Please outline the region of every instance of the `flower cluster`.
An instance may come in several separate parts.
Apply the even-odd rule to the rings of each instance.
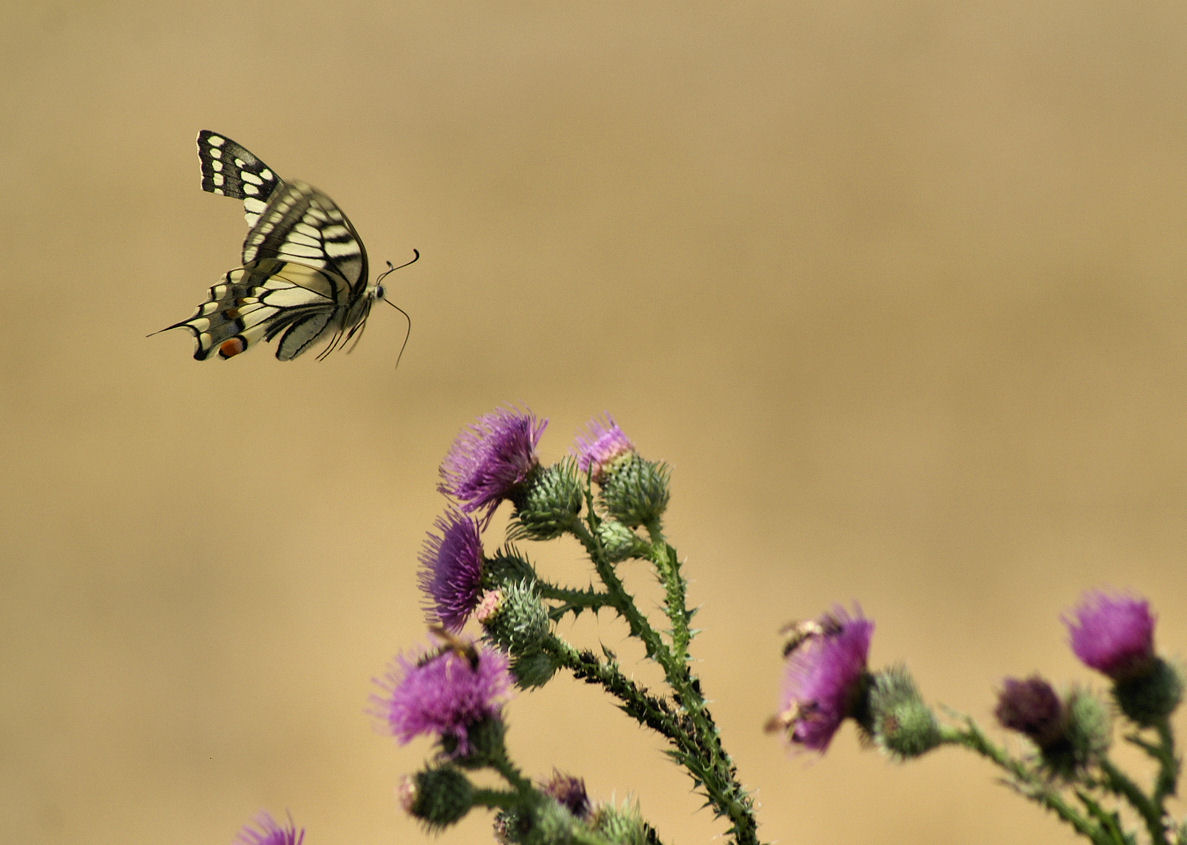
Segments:
[[[660,737],[737,844],[758,845],[754,805],[716,728],[689,650],[694,636],[680,557],[664,535],[663,518],[670,498],[668,466],[647,460],[609,414],[591,420],[562,460],[545,465],[536,450],[549,423],[526,410],[503,407],[481,417],[458,435],[441,464],[439,490],[449,500],[422,543],[417,574],[431,642],[395,658],[376,684],[369,708],[383,730],[403,745],[424,736],[436,751],[422,769],[403,778],[397,790],[400,806],[432,830],[442,831],[479,806],[494,811],[494,838],[503,845],[660,843],[636,805],[594,801],[581,777],[557,771],[545,779],[529,779],[512,763],[504,711],[513,691],[541,687],[561,671],[602,688],[625,712]],[[1046,808],[1092,842],[1137,842],[1123,819],[1138,818],[1153,843],[1187,843],[1187,823],[1172,821],[1165,804],[1175,792],[1180,764],[1169,719],[1183,698],[1183,672],[1155,650],[1155,618],[1145,598],[1090,591],[1064,619],[1073,653],[1109,681],[1112,701],[1079,683],[1058,689],[1039,674],[1002,680],[993,712],[1001,727],[1026,737],[1026,751],[1015,756],[992,741],[970,717],[938,718],[904,664],[874,670],[868,665],[875,623],[860,610],[841,607],[785,628],[784,672],[777,712],[767,723],[795,749],[825,754],[846,721],[854,722],[862,739],[901,763],[943,746],[964,748],[989,760],[1018,793]],[[570,644],[558,631],[561,620],[603,610],[624,624],[662,675],[663,692],[649,690],[622,671],[613,652]],[[589,587],[553,584],[515,544],[563,537],[575,538],[590,559]],[[1147,791],[1109,759],[1114,718],[1130,722],[1127,741],[1149,756],[1158,771]],[[627,590],[619,571],[633,564],[648,567],[662,587],[664,624],[656,626]],[[305,832],[263,813],[237,835],[235,845],[302,845]],[[483,539],[503,502],[512,508],[504,543],[489,553]],[[481,787],[470,779],[480,769],[500,787]],[[462,631],[472,623],[482,630],[480,640]]]

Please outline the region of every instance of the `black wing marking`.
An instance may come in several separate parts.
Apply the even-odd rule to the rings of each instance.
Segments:
[[[223,135],[203,129],[198,135],[197,142],[202,172],[202,189],[208,192],[243,200],[248,227],[254,227],[275,189],[284,183],[277,173],[243,146]]]
[[[365,250],[353,226],[345,215],[328,196],[304,182],[292,181],[279,186],[245,239],[243,253],[244,264],[270,258],[302,264],[335,274],[347,283],[347,294],[357,296],[366,288],[368,265]]]
[[[277,349],[276,357],[282,360],[291,360],[325,335],[342,331],[340,324],[345,311],[336,305],[343,296],[342,282],[314,268],[273,260],[268,260],[254,265],[236,269],[226,273],[220,283],[210,288],[208,300],[202,304],[194,315],[162,330],[184,327],[191,331],[196,341],[195,360],[206,360],[216,349],[222,358],[230,358],[246,350],[259,341],[270,341],[281,332],[285,333]]]

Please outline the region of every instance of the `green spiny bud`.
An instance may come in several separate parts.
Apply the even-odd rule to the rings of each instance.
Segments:
[[[442,829],[457,822],[466,815],[473,804],[473,788],[464,774],[452,765],[446,765],[423,770],[410,777],[405,777],[399,789],[401,804],[408,813],[424,821],[430,829]]]
[[[596,807],[589,823],[592,829],[606,837],[609,841],[626,845],[648,845],[648,827],[641,817],[637,806],[626,805],[619,807],[609,803],[603,803]]]
[[[1136,724],[1146,727],[1155,726],[1165,721],[1181,702],[1183,696],[1184,680],[1179,669],[1164,659],[1156,656],[1149,671],[1137,677],[1117,681],[1113,688],[1114,697],[1121,711]]]
[[[551,679],[559,667],[555,658],[551,655],[543,651],[536,650],[513,654],[510,665],[510,671],[515,679],[516,685],[523,689],[528,689],[542,686]]]
[[[923,701],[913,679],[904,666],[896,666],[875,674],[869,689],[868,707],[869,721],[869,733],[877,745],[892,758],[903,760],[918,757],[937,746],[940,741],[940,731],[934,713]]]
[[[486,558],[484,563],[483,584],[490,587],[496,587],[511,583],[535,580],[536,574],[534,567],[515,547],[510,546],[498,552],[495,556]]]
[[[1086,690],[1074,689],[1068,697],[1069,738],[1078,751],[1077,757],[1087,763],[1101,758],[1107,751],[1111,743],[1112,720],[1109,708],[1097,696]]]
[[[608,513],[624,525],[631,527],[658,522],[665,510],[669,500],[668,484],[670,472],[666,465],[648,461],[633,453],[628,453],[616,461],[605,471],[602,485],[601,500]]]
[[[645,558],[650,550],[650,546],[630,528],[615,519],[606,519],[598,525],[598,537],[607,558],[610,562],[615,563],[632,558]]]
[[[576,524],[584,502],[583,488],[577,473],[575,461],[570,458],[536,472],[527,486],[515,498],[516,509],[515,520],[509,533],[512,538],[524,538],[542,541],[552,539],[573,528]]]
[[[476,616],[484,627],[489,640],[501,650],[512,655],[539,649],[550,633],[550,621],[547,610],[534,588],[534,582],[525,582],[508,585],[494,593],[488,593],[482,600]]]

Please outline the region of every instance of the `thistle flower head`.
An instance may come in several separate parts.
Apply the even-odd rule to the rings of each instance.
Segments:
[[[545,794],[549,795],[568,810],[576,818],[584,820],[589,818],[593,808],[587,793],[583,778],[565,774],[555,769],[549,780],[541,784],[541,789]]]
[[[479,525],[474,519],[451,510],[434,523],[438,533],[428,533],[419,557],[421,567],[418,578],[419,584],[426,597],[425,610],[430,622],[437,621],[452,631],[459,631],[478,603],[481,595],[484,558]]]
[[[500,501],[511,497],[539,465],[536,448],[548,420],[539,421],[532,413],[506,408],[494,411],[479,418],[474,425],[459,434],[441,465],[439,491],[456,500],[464,513],[485,512],[484,521],[488,520]]]
[[[448,756],[461,757],[471,754],[473,734],[486,722],[501,719],[502,704],[509,696],[511,682],[507,659],[500,653],[485,649],[476,649],[467,655],[448,647],[432,647],[417,657],[398,656],[384,677],[375,680],[382,692],[372,697],[372,712],[384,722],[384,727],[404,745],[418,735],[433,735],[441,740]]]
[[[1024,680],[1008,678],[1004,681],[994,713],[1002,727],[1025,734],[1041,749],[1047,748],[1064,739],[1067,719],[1063,702],[1048,682],[1036,675]]]
[[[787,660],[780,712],[772,721],[771,727],[786,730],[792,742],[824,753],[844,718],[859,713],[867,686],[867,659],[874,623],[862,617],[859,609],[854,617],[839,607],[819,621],[819,635],[809,637],[792,650]]]
[[[1103,673],[1115,681],[1127,680],[1147,673],[1155,663],[1153,635],[1154,631],[1154,619],[1146,600],[1123,596],[1113,596],[1097,590],[1085,594],[1075,611],[1075,619],[1064,617],[1069,630],[1072,649],[1080,660],[1088,666]]]
[[[589,473],[595,483],[601,483],[605,468],[624,455],[635,452],[633,444],[609,414],[605,414],[605,423],[596,418],[588,423],[585,434],[577,436],[574,452],[578,461],[578,466],[582,473]]]
[[[250,825],[243,826],[234,841],[234,845],[301,845],[304,838],[304,830],[296,828],[290,816],[287,827],[280,825],[269,813],[261,811],[254,820],[254,828]]]

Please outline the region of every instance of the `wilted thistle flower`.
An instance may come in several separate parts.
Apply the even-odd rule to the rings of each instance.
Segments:
[[[1115,681],[1121,681],[1145,674],[1151,669],[1155,658],[1153,638],[1154,620],[1147,601],[1128,597],[1117,597],[1097,591],[1085,594],[1075,611],[1075,620],[1065,617],[1073,650],[1080,660],[1090,667],[1103,673]]]
[[[234,840],[234,845],[301,845],[304,838],[304,830],[296,828],[290,815],[287,828],[282,826],[267,812],[260,812],[254,820],[255,830],[249,825],[242,828]]]
[[[780,712],[768,724],[769,730],[787,730],[791,742],[824,753],[844,718],[864,713],[868,684],[867,659],[874,623],[862,617],[858,609],[856,616],[851,616],[842,608],[838,607],[818,621],[818,634],[808,636],[792,649],[787,660]]]
[[[577,435],[574,452],[578,460],[578,466],[582,473],[588,473],[596,484],[602,483],[605,470],[621,457],[635,452],[634,446],[610,415],[606,413],[604,422],[595,418],[588,423],[585,435]]]
[[[539,421],[529,412],[519,412],[513,409],[498,409],[479,418],[474,425],[459,434],[441,465],[439,491],[457,500],[463,513],[486,511],[482,521],[487,522],[500,501],[511,497],[539,465],[535,449],[548,421]]]
[[[1108,749],[1111,735],[1111,721],[1107,707],[1095,696],[1084,690],[1073,689],[1064,701],[1047,681],[1036,675],[1024,680],[1006,679],[999,694],[995,715],[1003,727],[1020,732],[1033,741],[1038,748],[1041,765],[1051,774],[1070,779],[1078,776],[1102,757]]]
[[[994,714],[1003,727],[1022,733],[1032,740],[1040,749],[1047,748],[1064,739],[1066,726],[1066,718],[1063,704],[1058,695],[1048,682],[1036,675],[1024,680],[1007,678],[999,695]]]
[[[421,568],[418,578],[419,584],[426,597],[425,611],[431,621],[438,621],[452,631],[459,631],[478,603],[481,595],[484,558],[479,526],[475,520],[451,510],[435,522],[438,533],[428,533],[419,557]]]
[[[485,722],[501,721],[502,704],[509,697],[511,682],[507,658],[498,652],[479,648],[465,655],[447,644],[443,647],[433,647],[414,659],[401,655],[392,664],[384,677],[376,680],[383,693],[372,696],[372,712],[383,721],[385,728],[404,745],[419,734],[439,737],[447,757],[464,757],[474,751],[472,739]]]
[[[549,780],[541,785],[541,790],[552,797],[578,819],[584,820],[588,819],[592,811],[592,805],[589,799],[583,778],[564,774],[554,769],[552,776]]]

